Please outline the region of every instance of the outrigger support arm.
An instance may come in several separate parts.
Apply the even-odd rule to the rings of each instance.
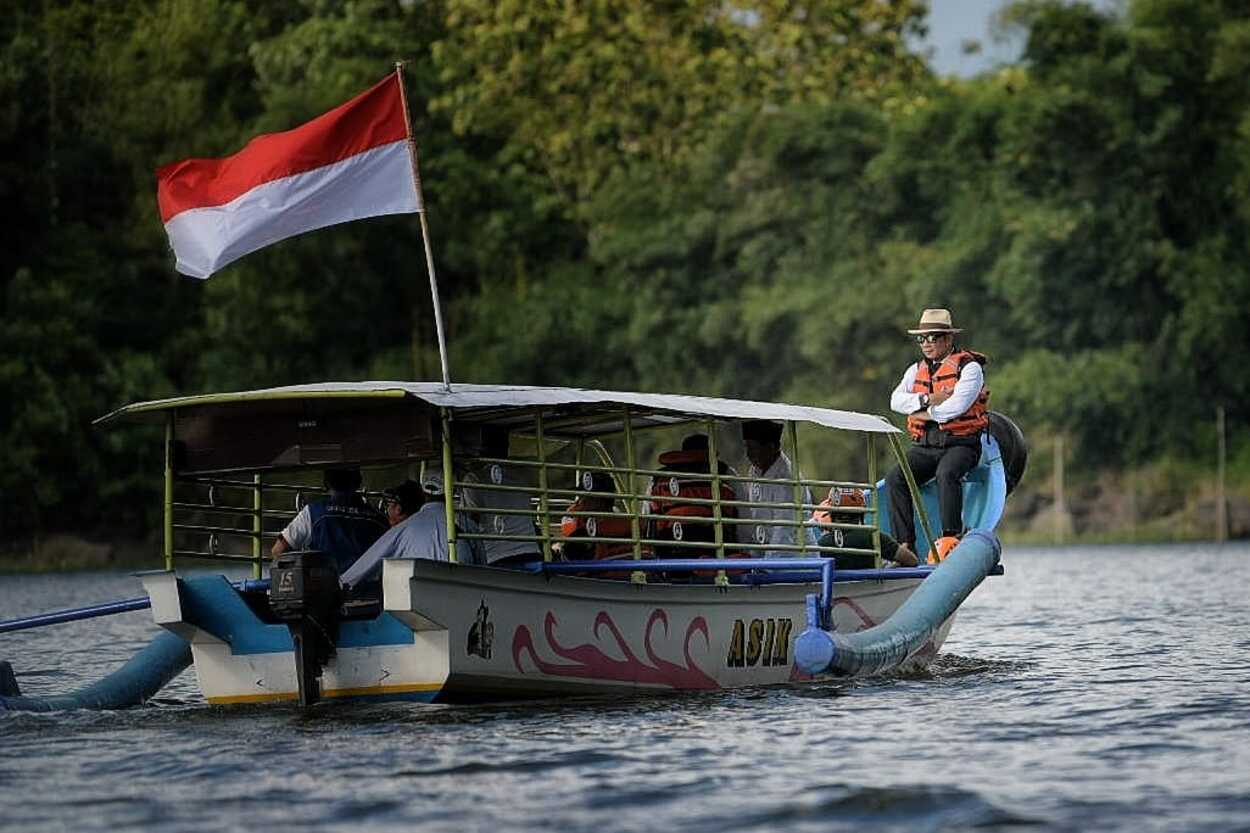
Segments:
[[[795,641],[795,661],[800,670],[809,674],[866,675],[886,672],[898,667],[924,648],[965,599],[987,575],[996,574],[1002,547],[990,531],[975,529],[968,532],[960,543],[942,563],[931,569],[927,577],[886,621],[862,631],[847,633],[832,631],[809,596],[807,605],[808,625]],[[887,570],[888,574],[922,572],[918,570]]]

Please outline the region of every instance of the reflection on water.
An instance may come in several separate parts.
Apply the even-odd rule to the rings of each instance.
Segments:
[[[152,706],[120,713],[0,714],[0,830],[260,829],[289,830],[533,829],[608,830],[934,830],[1019,828],[1045,830],[1227,830],[1250,827],[1250,546],[1018,549],[1005,553],[1006,576],[988,580],[964,605],[943,654],[928,670],[861,681],[607,701],[595,699],[452,707],[399,704],[213,708],[202,703],[189,671],[173,682]],[[155,632],[145,612],[0,636],[0,658],[12,660],[26,693],[54,693],[91,683],[149,641]],[[0,577],[0,618],[139,595],[138,582],[127,574]]]

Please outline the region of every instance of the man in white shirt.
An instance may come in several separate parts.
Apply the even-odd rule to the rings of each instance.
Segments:
[[[782,425],[765,420],[753,420],[742,423],[742,433],[749,463],[747,478],[792,479],[796,476],[790,459],[781,449]],[[796,544],[796,527],[763,523],[748,523],[740,526],[739,542],[767,545]],[[754,502],[793,504],[795,497],[794,486],[788,483],[768,483],[749,481],[744,484],[745,499]],[[746,507],[742,517],[757,521],[785,520],[793,522],[797,519],[795,509],[789,508]],[[798,557],[798,550],[772,550],[759,553],[761,557]],[[817,538],[814,528],[804,525],[803,534],[808,545],[815,545]],[[806,486],[801,488],[802,501],[807,504],[813,503],[810,491]],[[798,517],[807,519],[808,511],[802,511]]]
[[[505,566],[542,560],[540,549],[535,539],[538,534],[535,524],[532,486],[519,467],[497,462],[482,462],[466,468],[462,480],[468,484],[461,489],[461,504],[485,534],[513,536],[515,540],[492,539],[480,541],[484,563],[496,566]],[[482,426],[482,457],[507,460],[509,452],[509,435],[507,430],[491,426]],[[524,491],[491,488],[492,486],[519,487],[528,489]]]
[[[936,477],[940,510],[941,538],[933,544],[937,561],[942,559],[954,547],[962,533],[962,479],[980,461],[981,435],[988,425],[988,398],[983,369],[988,360],[983,354],[956,346],[955,336],[963,330],[954,327],[949,309],[924,309],[917,329],[907,331],[915,337],[923,357],[907,369],[891,397],[891,409],[907,416],[908,430],[914,441],[907,453],[907,461],[918,486]],[[898,466],[886,477],[890,506],[891,529],[898,541],[915,549],[914,507],[904,474]]]
[[[449,551],[446,518],[446,507],[442,501],[432,500],[422,491],[421,502],[417,510],[393,526],[365,551],[358,560],[342,573],[341,582],[344,588],[350,590],[376,578],[380,575],[382,560],[392,558],[421,558],[445,561],[449,560]],[[478,563],[476,542],[460,539],[457,545],[458,560],[462,563]],[[477,532],[470,519],[457,517],[456,523],[461,532]]]

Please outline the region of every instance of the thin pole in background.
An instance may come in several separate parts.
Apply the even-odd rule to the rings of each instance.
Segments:
[[[1216,408],[1216,420],[1218,452],[1216,502],[1216,541],[1223,544],[1228,537],[1227,509],[1225,491],[1226,463],[1226,441],[1225,408],[1221,405]]]
[[[432,296],[443,382],[446,389],[451,390],[450,378],[440,300],[428,228],[426,207],[423,195],[419,167],[417,146],[413,136],[403,77],[403,62],[398,60],[395,64],[396,79],[399,87],[408,137],[408,141],[419,208],[418,212]]]
[[[1066,513],[1066,504],[1064,490],[1064,435],[1060,433],[1055,436],[1054,447],[1053,494],[1054,513],[1053,528],[1054,544],[1062,544],[1064,540]]]

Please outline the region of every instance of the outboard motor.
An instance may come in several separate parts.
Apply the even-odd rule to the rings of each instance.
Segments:
[[[320,679],[324,665],[334,653],[337,637],[341,592],[335,559],[329,554],[317,551],[298,551],[281,554],[271,569],[269,596],[270,608],[276,617],[287,624],[294,645],[300,705],[311,705],[320,699]]]

